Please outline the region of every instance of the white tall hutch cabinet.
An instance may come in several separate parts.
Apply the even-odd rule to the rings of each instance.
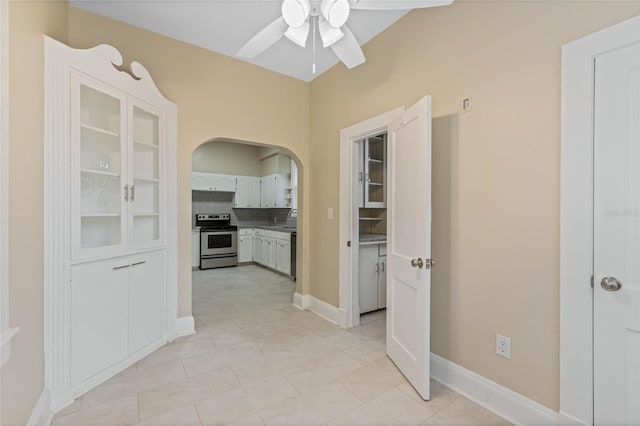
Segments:
[[[177,292],[176,107],[159,92],[145,68],[137,62],[131,63],[131,74],[117,69],[113,64],[122,65],[122,57],[115,48],[105,45],[86,50],[75,50],[45,36],[45,383],[51,395],[51,409],[56,410],[151,352],[176,336]]]

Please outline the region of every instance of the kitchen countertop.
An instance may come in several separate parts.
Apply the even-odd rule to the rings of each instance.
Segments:
[[[243,226],[238,226],[239,229],[261,229],[274,231],[279,232],[289,232],[287,233],[295,232],[297,231],[297,227],[293,226],[277,225],[273,226],[269,225],[251,225],[247,226],[241,225]]]
[[[280,225],[282,226],[275,225],[277,226],[257,225],[238,225],[238,229],[255,229],[255,228],[280,232],[285,232],[289,233],[297,231],[297,227],[292,226],[288,226]],[[192,227],[192,231],[199,231],[201,227],[197,226]]]
[[[386,243],[387,237],[387,235],[381,234],[364,234],[364,233],[359,235],[359,241],[361,244],[364,243]]]

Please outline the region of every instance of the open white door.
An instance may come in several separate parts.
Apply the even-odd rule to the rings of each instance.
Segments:
[[[615,50],[596,58],[595,72],[594,207],[594,424],[640,424],[640,120],[640,45]]]
[[[387,203],[388,227],[387,323],[387,334],[386,343],[388,355],[424,399],[429,400],[430,317],[431,219],[431,97],[425,97],[406,111],[401,118],[392,122],[388,131],[388,183],[389,187]]]

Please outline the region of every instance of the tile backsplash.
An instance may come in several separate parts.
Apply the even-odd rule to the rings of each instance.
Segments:
[[[192,227],[195,226],[195,214],[226,213],[230,214],[232,225],[245,226],[285,225],[292,226],[296,225],[297,219],[289,216],[290,209],[233,208],[235,193],[226,192],[192,191]]]

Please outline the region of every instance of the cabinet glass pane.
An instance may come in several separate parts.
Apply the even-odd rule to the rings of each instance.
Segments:
[[[367,187],[368,199],[365,201],[372,203],[385,203],[385,193],[384,189],[386,178],[385,174],[386,170],[385,165],[386,134],[375,136],[367,139],[367,153],[369,155],[365,159],[367,171]]]
[[[160,186],[159,118],[155,115],[134,106],[133,111],[133,161],[134,181],[133,218],[133,237],[135,242],[140,243],[158,240],[160,236],[160,222],[159,218],[160,204],[159,194]]]
[[[81,84],[80,89],[80,168],[78,172],[80,176],[80,240],[82,248],[91,248],[121,244],[121,173],[120,100]]]

